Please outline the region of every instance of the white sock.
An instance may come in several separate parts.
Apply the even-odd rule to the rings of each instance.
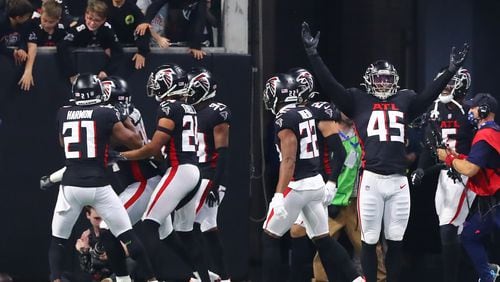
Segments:
[[[132,281],[130,277],[131,276],[126,275],[128,276],[116,276],[116,282],[130,282]]]

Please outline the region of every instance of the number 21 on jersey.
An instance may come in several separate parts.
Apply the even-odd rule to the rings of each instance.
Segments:
[[[405,143],[404,131],[405,127],[403,123],[404,114],[400,111],[372,111],[367,127],[367,137],[375,136],[379,136],[379,141],[389,141],[400,142]]]
[[[96,156],[96,151],[97,151],[95,139],[95,122],[91,120],[85,120],[81,121],[68,121],[63,123],[63,127],[62,132],[66,159],[84,158],[82,159],[95,158]],[[70,145],[77,144],[78,150],[70,150]],[[86,147],[86,155],[82,156],[82,151],[83,147]],[[86,139],[82,139],[81,137],[84,133],[85,132]]]

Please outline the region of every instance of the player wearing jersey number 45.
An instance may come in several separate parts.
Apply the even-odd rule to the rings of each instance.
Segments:
[[[192,232],[195,218],[196,201],[194,196],[200,180],[200,172],[198,168],[197,151],[198,142],[197,127],[197,114],[195,108],[184,101],[187,94],[187,79],[186,72],[179,66],[175,64],[161,65],[154,71],[150,75],[147,85],[148,96],[154,96],[160,103],[157,114],[157,125],[151,141],[139,149],[120,153],[123,158],[130,160],[136,160],[165,155],[166,172],[156,187],[152,195],[143,217],[143,224],[147,249],[153,252],[158,249],[158,237],[177,252],[191,268],[195,268],[203,281],[209,281],[208,270],[203,261],[203,257]],[[177,234],[181,237],[183,244],[174,241]],[[170,215],[175,210],[174,227]]]
[[[132,228],[128,215],[121,201],[109,184],[105,171],[108,161],[108,150],[111,138],[130,148],[138,148],[142,144],[140,136],[134,131],[127,129],[119,119],[120,115],[111,105],[100,105],[103,99],[101,81],[93,74],[82,74],[77,77],[72,87],[72,92],[75,105],[62,107],[58,113],[58,128],[61,146],[64,148],[66,169],[63,175],[52,222],[52,239],[49,251],[49,260],[51,275],[51,281],[60,281],[65,250],[72,229],[84,205],[92,205],[107,223],[112,234],[126,245],[130,256],[145,267],[146,274],[151,281],[155,280],[151,265],[142,245]],[[112,236],[106,236],[107,240],[103,240],[109,259],[114,271],[117,275],[117,281],[130,281],[125,263],[125,257],[121,244]]]
[[[264,231],[262,239],[263,247],[263,281],[281,281],[282,279],[279,267],[280,261],[280,239],[283,234],[288,231],[298,216],[302,213],[307,233],[313,242],[326,269],[329,279],[333,279],[333,268],[341,270],[347,281],[362,281],[351,262],[347,252],[335,241],[329,238],[327,216],[323,203],[324,197],[324,183],[319,171],[320,160],[316,140],[317,140],[316,123],[312,113],[308,108],[297,106],[298,98],[298,92],[294,89],[290,75],[286,74],[278,74],[267,80],[263,98],[266,108],[276,115],[275,122],[275,142],[280,158],[279,178],[274,196],[269,206],[268,214],[263,226]]]
[[[368,282],[376,281],[377,262],[376,247],[384,220],[384,232],[388,247],[386,258],[387,281],[398,281],[401,267],[402,240],[408,222],[410,207],[410,197],[408,183],[405,173],[407,166],[405,154],[405,125],[424,111],[441,92],[454,74],[464,62],[469,46],[464,43],[464,49],[458,52],[453,48],[448,69],[422,93],[418,95],[412,90],[398,90],[399,77],[394,66],[387,61],[379,60],[370,65],[363,76],[365,90],[355,88],[345,89],[332,75],[322,60],[316,49],[319,42],[319,31],[314,38],[306,22],[302,25],[302,37],[306,53],[320,83],[332,102],[336,104],[340,110],[353,120],[356,126],[364,152],[362,162],[363,172],[359,192],[358,203],[363,243],[361,260],[364,273]]]

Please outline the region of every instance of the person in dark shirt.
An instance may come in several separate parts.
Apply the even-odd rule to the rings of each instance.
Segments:
[[[70,14],[69,5],[68,0],[54,0],[55,2],[61,6],[61,10],[60,21],[64,26],[68,27],[74,20],[75,22],[75,17]],[[34,16],[38,14],[39,16],[42,12],[42,8],[45,2],[49,1],[47,0],[34,0],[36,1],[31,1],[33,5],[34,9]]]
[[[123,49],[117,37],[110,24],[106,22],[108,8],[104,1],[97,0],[89,0],[84,17],[79,19],[74,25],[70,27],[67,34],[64,39],[57,44],[57,55],[60,61],[63,71],[72,83],[77,75],[76,65],[71,53],[71,47],[102,47],[109,59],[106,65],[101,68],[98,72],[98,77],[101,79],[117,71],[121,60],[123,56]]]
[[[319,80],[323,87],[324,91],[343,113],[354,121],[364,150],[362,161],[363,172],[359,190],[358,204],[362,239],[362,250],[361,261],[366,281],[371,282],[376,281],[377,265],[376,247],[382,228],[382,220],[387,244],[386,267],[388,281],[398,281],[401,268],[402,242],[410,214],[410,194],[406,170],[408,165],[405,144],[406,124],[423,112],[441,92],[454,74],[464,62],[468,49],[465,43],[463,51],[457,53],[453,47],[448,69],[422,93],[418,95],[411,89],[398,90],[399,77],[394,66],[385,60],[379,60],[370,65],[363,76],[366,91],[356,88],[345,89],[332,75],[320,57],[316,48],[319,42],[319,34],[313,37],[306,22],[302,24],[302,37],[306,53]]]
[[[140,25],[148,27],[150,26],[146,22],[143,14],[137,5],[129,1],[121,0],[107,0],[106,2],[108,6],[108,20],[116,34],[120,43],[124,45],[137,46],[138,52],[134,55],[132,59],[135,63],[135,69],[142,69],[145,65],[146,56],[150,53],[149,43],[151,38],[151,34],[149,28],[144,35],[135,34],[135,29]]]
[[[197,59],[202,59],[207,53],[201,50],[201,43],[203,40],[203,31],[206,25],[207,7],[207,0],[153,0],[149,7],[148,5],[145,17],[147,22],[150,23],[162,6],[168,3],[169,5],[169,9],[175,9],[182,10],[182,13],[189,23],[187,29],[181,36],[189,41],[189,52]],[[147,30],[146,26],[139,26],[136,30],[137,33],[141,35],[145,34]],[[169,37],[171,41],[179,41],[175,38],[171,38],[168,34],[170,32],[167,27],[166,32],[167,37]]]
[[[35,12],[32,18],[33,29],[29,37],[29,42],[31,42],[43,47],[56,46],[58,42],[65,37],[66,33],[64,25],[60,23],[62,12],[62,6],[55,0],[46,0],[42,5],[40,12],[41,13]]]
[[[30,33],[31,27],[29,20],[32,14],[33,10],[31,3],[27,0],[10,0],[7,5],[5,14],[0,14],[0,54],[2,54],[13,58],[16,65],[25,64],[24,68],[24,72],[18,83],[21,87],[21,89],[27,91],[34,84],[32,74],[32,70],[36,53],[36,45],[28,43],[28,38]]]

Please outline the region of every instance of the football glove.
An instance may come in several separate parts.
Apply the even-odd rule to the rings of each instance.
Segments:
[[[303,22],[302,25],[302,39],[306,53],[309,56],[318,55],[317,48],[319,42],[320,34],[319,30],[314,38],[311,34],[311,32],[309,26],[307,22]]]
[[[40,189],[46,191],[44,190],[49,190],[51,188],[56,184],[50,180],[50,176],[42,176],[40,179]]]
[[[113,150],[109,150],[108,153],[108,166],[111,166],[119,161],[125,161],[128,159],[122,155],[121,152],[120,152]]]
[[[326,206],[330,205],[336,194],[338,189],[337,190],[336,183],[332,181],[328,181],[325,185],[324,192],[323,204]]]
[[[448,69],[450,72],[455,73],[464,63],[468,53],[470,47],[468,43],[464,43],[463,49],[461,51],[457,51],[455,47],[452,47],[452,50],[450,54],[450,61]]]
[[[425,174],[423,169],[421,168],[417,168],[416,170],[411,173],[411,181],[414,187],[420,185]]]
[[[328,214],[329,218],[334,219],[339,216],[342,206],[336,205],[330,205],[326,208],[328,209]]]
[[[214,207],[215,205],[219,205],[220,201],[219,192],[219,185],[217,184],[215,184],[211,181],[210,180],[207,189],[209,189],[209,192],[206,199],[206,202],[209,207]]]
[[[274,211],[274,215],[279,218],[285,218],[287,215],[288,214],[284,206],[284,197],[282,193],[275,193],[271,201],[270,205],[270,209],[273,209]]]

